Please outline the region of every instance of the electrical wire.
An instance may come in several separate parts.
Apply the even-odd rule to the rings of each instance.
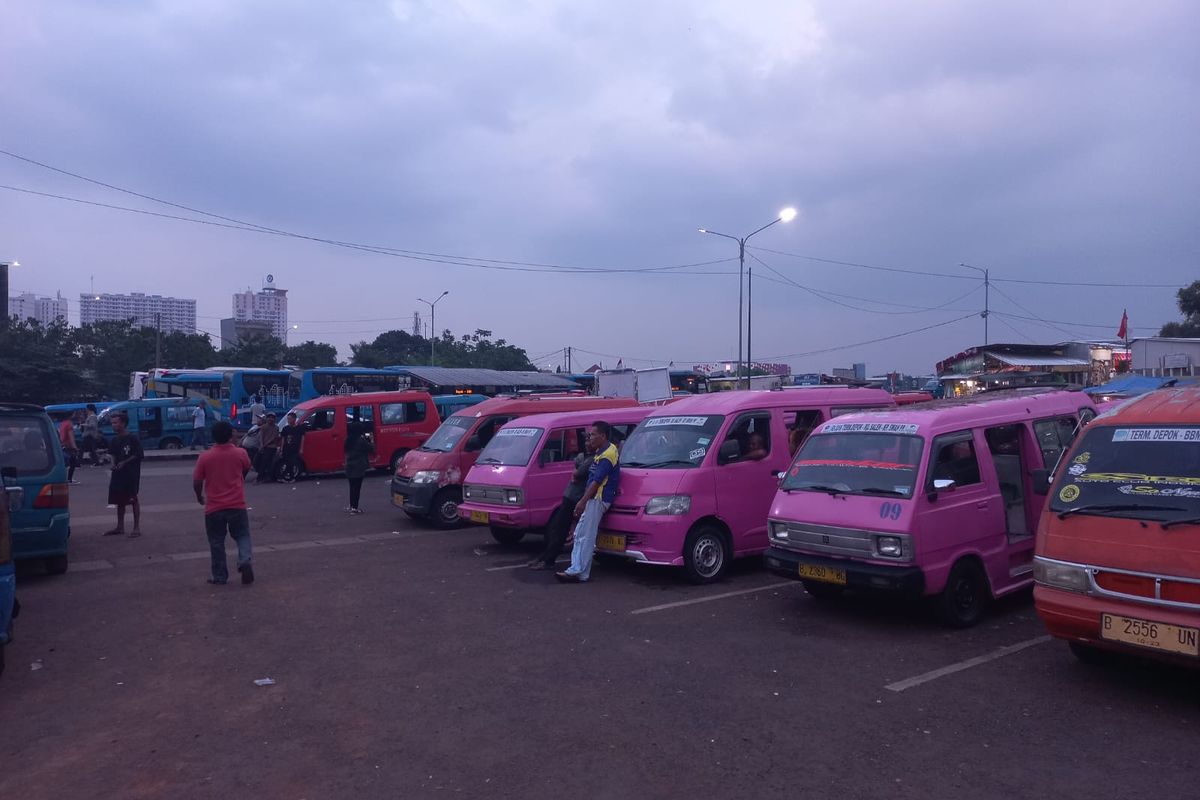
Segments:
[[[793,358],[799,358],[839,351],[896,339],[918,333],[942,327],[976,317],[977,313],[973,313],[937,323],[885,336],[854,343],[804,352],[767,356],[761,357],[767,361],[781,361]]]

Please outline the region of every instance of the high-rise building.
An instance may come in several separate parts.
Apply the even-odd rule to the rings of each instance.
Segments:
[[[184,299],[139,293],[123,294],[80,294],[80,326],[105,321],[132,320],[136,326],[153,327],[160,325],[163,332],[177,331],[189,334],[196,334],[196,300]]]
[[[271,334],[286,344],[288,335],[287,290],[275,287],[273,275],[267,275],[264,288],[256,292],[251,289],[234,294],[232,300],[233,319],[243,321],[257,321],[271,323]]]
[[[16,296],[10,296],[8,300],[8,316],[23,319],[32,319],[46,326],[53,324],[55,320],[60,319],[65,323],[68,318],[68,301],[59,292],[56,297],[45,297],[26,292]]]

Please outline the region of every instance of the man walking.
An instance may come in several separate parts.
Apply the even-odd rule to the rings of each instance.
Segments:
[[[283,480],[288,483],[293,483],[299,470],[299,463],[301,456],[305,429],[297,423],[297,416],[295,412],[289,412],[286,417],[286,425],[280,430],[281,461],[278,473]]]
[[[84,453],[90,454],[93,466],[100,466],[100,459],[98,451],[100,436],[100,427],[95,405],[90,403],[86,407],[86,415],[81,427]]]
[[[68,485],[76,485],[79,483],[74,478],[75,471],[80,464],[80,455],[74,431],[74,426],[78,418],[78,412],[59,424],[59,433],[60,443],[65,455],[68,472]]]
[[[212,430],[214,445],[199,456],[193,475],[193,486],[197,501],[204,506],[206,535],[210,546],[211,576],[207,582],[214,585],[225,585],[229,579],[224,541],[226,533],[236,542],[238,554],[237,566],[243,584],[253,584],[252,551],[247,508],[244,492],[245,477],[252,466],[245,450],[231,443],[233,428],[227,421],[217,421]]]
[[[556,578],[562,582],[578,583],[589,581],[596,539],[601,519],[617,494],[619,479],[618,451],[611,441],[611,427],[607,422],[597,421],[592,426],[588,436],[588,448],[595,452],[589,471],[587,486],[582,497],[575,506],[574,515],[579,518],[575,531],[575,538],[570,568],[556,573]]]
[[[194,451],[199,443],[206,451],[208,448],[205,432],[206,428],[207,416],[205,406],[203,401],[194,407],[191,412],[192,422],[192,434],[191,438],[190,449]]]
[[[276,419],[274,413],[267,413],[260,430],[260,450],[255,463],[256,483],[274,482],[274,467],[280,439],[280,431],[276,424]]]
[[[252,402],[249,408],[251,419],[252,426],[260,426],[264,423],[266,415],[266,409],[260,400],[257,394],[251,397]]]
[[[139,496],[140,484],[140,469],[144,454],[138,437],[127,432],[128,417],[122,412],[112,414],[111,423],[115,434],[108,448],[113,460],[111,472],[108,503],[117,507],[117,526],[103,535],[124,535],[125,506],[132,506],[133,516],[133,527],[128,537],[135,538],[140,536],[140,511]]]

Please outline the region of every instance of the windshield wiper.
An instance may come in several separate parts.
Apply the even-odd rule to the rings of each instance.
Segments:
[[[620,460],[619,462],[620,466],[625,467],[634,467],[634,468],[647,466],[647,464],[643,462],[633,461],[628,461]]]
[[[488,457],[490,458],[482,458],[478,459],[476,463],[483,464],[500,464],[503,462],[499,459],[494,458]]]
[[[889,496],[908,497],[908,493],[893,489],[877,487],[866,487],[858,490],[860,492],[866,494],[888,495]]]
[[[828,493],[833,496],[837,496],[846,493],[846,491],[837,487],[821,484],[808,484],[806,485],[790,487],[789,492],[791,489],[812,490],[819,491]]]
[[[1200,524],[1200,516],[1169,520],[1161,523],[1162,529],[1166,530],[1173,526],[1179,525],[1196,524]]]
[[[1060,520],[1070,515],[1077,513],[1114,511],[1182,511],[1187,509],[1178,507],[1131,503],[1125,504],[1091,504],[1067,509],[1056,514]]]
[[[680,459],[674,459],[642,465],[648,468],[661,468],[667,466],[676,466],[681,465],[690,467],[695,465],[693,461]]]

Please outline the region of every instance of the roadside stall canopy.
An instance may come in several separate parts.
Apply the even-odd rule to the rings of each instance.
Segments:
[[[1131,397],[1140,395],[1167,386],[1176,384],[1176,378],[1132,375],[1121,377],[1101,385],[1090,387],[1084,390],[1090,395],[1119,396]]]

